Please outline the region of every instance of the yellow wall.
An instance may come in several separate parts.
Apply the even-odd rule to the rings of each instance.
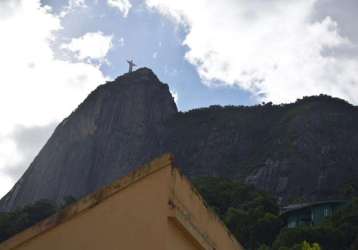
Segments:
[[[176,219],[174,219],[179,226],[191,236],[196,245],[200,245],[199,249],[215,249],[236,250],[243,249],[241,245],[237,242],[235,238],[227,229],[221,221],[207,206],[205,202],[193,187],[186,177],[181,174],[178,170],[174,168],[171,173],[172,177],[169,198],[175,205],[168,209],[175,214]],[[170,239],[167,243],[167,249],[170,249]]]
[[[93,250],[97,249],[112,250],[135,250],[145,249],[162,250],[166,249],[170,250],[221,249],[225,250],[242,249],[216,216],[205,207],[201,199],[188,181],[176,169],[172,168],[172,158],[168,155],[147,165],[142,169],[133,173],[108,187],[81,200],[71,207],[65,210],[65,214],[59,214],[31,228],[0,245],[0,250],[10,249],[27,250]]]

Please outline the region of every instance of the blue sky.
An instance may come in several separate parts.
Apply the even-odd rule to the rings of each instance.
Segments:
[[[127,16],[123,15],[118,9],[109,7],[106,1],[96,1],[86,0],[86,7],[78,7],[62,20],[63,29],[57,35],[59,40],[63,41],[82,36],[87,33],[100,31],[105,35],[113,36],[113,46],[109,51],[106,57],[109,63],[101,65],[101,71],[108,77],[113,79],[127,71],[128,67],[125,60],[132,57],[138,66],[151,68],[163,82],[169,84],[171,90],[178,95],[177,105],[180,110],[184,111],[195,108],[209,106],[214,104],[229,105],[251,105],[259,102],[253,95],[237,86],[228,86],[222,85],[217,87],[204,85],[201,80],[195,66],[188,62],[184,57],[189,48],[183,44],[187,32],[185,27],[178,25],[172,20],[165,18],[158,12],[151,9],[141,0],[131,1],[132,6]],[[59,14],[67,6],[67,2],[55,0],[45,0],[41,3],[53,7],[53,12]]]
[[[326,94],[344,99],[354,104],[358,104],[358,32],[356,28],[358,8],[357,0],[140,0],[0,0],[0,69],[0,114],[2,119],[0,125],[0,196],[6,193],[29,165],[51,134],[58,123],[71,113],[86,97],[97,86],[128,71],[127,59],[133,59],[138,66],[151,68],[163,82],[168,84],[181,111],[217,104],[224,105],[250,105],[270,101],[277,104],[291,102],[304,96]]]

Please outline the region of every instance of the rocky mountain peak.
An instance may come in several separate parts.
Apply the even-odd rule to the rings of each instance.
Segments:
[[[177,107],[169,91],[168,85],[161,83],[155,74],[149,68],[141,68],[133,72],[125,74],[112,81],[102,85],[95,89],[74,112],[59,125],[47,143],[25,173],[8,194],[0,201],[0,210],[9,210],[35,201],[39,199],[48,199],[58,201],[67,196],[80,197],[101,187],[126,174],[133,168],[150,160],[161,152],[161,136],[164,122],[169,118],[177,113]]]
[[[160,83],[159,79],[158,78],[151,69],[144,67],[142,68],[140,68],[132,72],[127,73],[120,76],[115,79],[115,82],[126,81],[124,80],[134,81],[138,81],[141,79],[145,79],[152,80],[153,83]]]

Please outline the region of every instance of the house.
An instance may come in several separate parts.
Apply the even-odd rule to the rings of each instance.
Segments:
[[[281,216],[286,222],[288,228],[293,228],[304,225],[316,225],[321,223],[326,217],[330,217],[335,213],[337,209],[345,205],[348,201],[338,200],[333,200],[331,201],[324,201],[309,203],[297,204],[291,205],[284,207],[282,211]]]
[[[39,250],[43,249],[60,250],[93,250],[97,249],[116,250],[122,249],[131,250],[153,249],[158,250],[168,249],[173,250],[192,250],[197,249],[214,250],[239,250],[243,249],[219,218],[210,210],[196,190],[185,176],[176,168],[171,155],[164,155],[106,187],[85,197],[67,208],[7,240],[0,245],[0,250]]]

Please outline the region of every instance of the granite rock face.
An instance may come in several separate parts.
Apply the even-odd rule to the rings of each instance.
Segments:
[[[144,163],[164,153],[173,153],[178,164],[188,177],[203,176],[219,176],[238,179],[254,185],[275,195],[285,204],[295,201],[307,201],[340,198],[350,192],[358,191],[358,108],[338,99],[327,96],[306,97],[292,104],[282,105],[265,104],[251,107],[217,106],[193,110],[183,113],[178,111],[167,85],[161,83],[151,70],[144,68],[120,77],[97,88],[87,98],[72,114],[61,123],[25,173],[6,196],[0,202],[0,211],[7,211],[43,198],[60,201],[67,196],[80,197],[108,184]]]
[[[74,112],[59,125],[51,137],[25,173],[12,189],[0,202],[1,210],[11,210],[42,198],[58,201],[67,196],[80,197],[97,189],[128,173],[133,168],[150,160],[160,154],[163,123],[169,117],[177,113],[177,108],[171,95],[168,86],[160,82],[150,69],[142,68],[130,74],[126,74],[97,88],[87,98]]]

